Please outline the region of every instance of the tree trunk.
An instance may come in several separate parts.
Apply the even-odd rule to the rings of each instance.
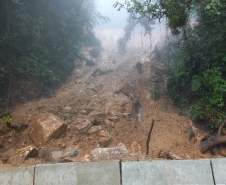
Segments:
[[[198,147],[201,153],[205,153],[209,148],[219,144],[226,143],[226,136],[215,136],[213,137],[212,137],[209,139],[201,143]]]

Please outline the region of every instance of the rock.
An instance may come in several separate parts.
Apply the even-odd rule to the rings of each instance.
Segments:
[[[87,154],[83,157],[83,161],[85,161],[89,158],[89,154]]]
[[[72,108],[67,106],[68,107],[63,108],[65,109],[65,113],[74,114],[75,114],[75,112]]]
[[[79,151],[75,150],[71,150],[73,151],[67,152],[60,157],[60,161],[61,163],[70,162],[76,162],[75,158],[79,153]]]
[[[96,117],[92,120],[92,124],[95,126],[96,126],[100,125],[104,123],[104,119],[102,118]]]
[[[112,118],[111,116],[109,120],[113,121],[115,123],[120,119],[116,116],[113,116]]]
[[[42,154],[42,158],[49,162],[56,163],[60,163],[60,159],[61,157],[64,153],[64,151],[59,149],[51,148],[49,148],[45,150]]]
[[[86,122],[86,120],[82,118],[78,118],[76,122],[78,124],[80,124]]]
[[[128,151],[124,144],[122,143],[118,143],[120,144],[116,147],[108,148],[98,148],[91,151],[91,152],[96,159],[105,157],[109,157],[121,154],[125,154],[129,152]]]
[[[86,110],[81,110],[80,113],[83,114],[83,115],[88,114]]]
[[[2,157],[5,159],[8,159],[15,155],[16,151],[12,148],[6,151],[7,152],[2,153]]]
[[[114,140],[112,138],[106,137],[102,137],[101,139],[100,137],[99,144],[101,148],[103,148],[108,147],[106,146],[110,145],[110,143]]]
[[[70,131],[70,127],[71,127],[68,123],[67,130],[68,131]]]
[[[7,161],[12,164],[14,166],[18,166],[22,163],[27,159],[32,158],[34,158],[38,157],[38,151],[36,147],[32,146],[28,146],[28,147],[23,148],[16,152],[16,154]]]
[[[74,74],[76,74],[80,72],[80,70],[78,69],[74,69]]]
[[[220,147],[219,151],[220,150],[221,155],[226,156],[226,147]]]
[[[109,120],[106,120],[105,118],[105,122],[107,126],[107,128],[114,128],[115,127],[115,123]]]
[[[90,162],[90,160],[88,159],[84,160],[87,162]]]
[[[59,138],[61,136],[66,132],[68,124],[63,121],[56,116],[52,114],[48,113],[44,113],[35,117],[32,121],[29,126],[29,134],[32,141],[36,144],[41,144],[46,143],[51,139]]]
[[[1,126],[0,124],[0,132],[4,134],[6,134],[10,132],[11,130],[12,129],[8,128],[6,124],[2,124]]]
[[[191,159],[189,155],[185,154],[187,155],[185,155],[186,159]]]
[[[106,130],[102,130],[98,132],[98,135],[104,137],[109,137],[109,132],[105,131]]]
[[[130,114],[128,113],[123,113],[122,117],[124,118],[128,118]]]
[[[58,145],[62,148],[65,148],[66,146],[66,144],[60,144]]]
[[[98,117],[105,118],[106,116],[106,114],[104,112],[96,110],[93,110],[89,115],[93,117]]]
[[[212,152],[214,156],[218,156],[219,155],[219,151],[217,147],[213,147],[212,150]]]
[[[182,160],[182,158],[180,156],[173,154],[169,152],[167,155],[167,159],[178,160]]]
[[[87,113],[88,114],[94,110],[94,108],[92,107],[88,108],[84,108],[83,111],[84,109]]]
[[[8,139],[8,143],[12,143],[12,139]]]
[[[94,126],[90,128],[88,132],[89,134],[93,134],[92,133],[100,131],[102,129],[101,126]]]
[[[90,123],[86,121],[87,122],[84,122],[76,126],[79,130],[82,130],[88,127]]]

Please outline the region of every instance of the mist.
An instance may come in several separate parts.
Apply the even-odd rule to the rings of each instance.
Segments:
[[[118,9],[113,6],[117,0],[99,0],[97,3],[97,9],[101,14],[110,18],[110,22],[105,24],[101,24],[97,26],[97,28],[114,29],[123,29],[125,26],[127,22],[126,21],[129,15],[125,9],[118,11]],[[120,2],[122,2],[122,0],[117,1]]]

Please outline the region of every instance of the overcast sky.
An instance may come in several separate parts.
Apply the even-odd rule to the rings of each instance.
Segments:
[[[118,1],[119,2],[124,2],[121,0],[99,0],[98,4],[97,5],[98,11],[103,15],[109,17],[111,21],[105,25],[101,24],[98,26],[96,27],[101,28],[109,28],[113,29],[114,28],[116,29],[121,28],[123,29],[125,27],[126,23],[126,21],[129,15],[126,10],[122,9],[121,11],[117,11],[118,9],[113,7],[113,4]]]

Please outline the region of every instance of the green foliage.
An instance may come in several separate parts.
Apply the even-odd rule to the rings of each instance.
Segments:
[[[191,85],[192,91],[196,91],[201,87],[201,83],[202,79],[199,75],[196,75],[192,77]]]
[[[172,35],[166,37],[166,43],[164,47],[155,49],[157,59],[166,66],[170,76],[167,83],[167,90],[169,94],[175,101],[179,105],[184,105],[184,100],[186,99],[187,106],[191,106],[190,109],[191,113],[196,117],[205,115],[210,118],[217,127],[226,117],[225,111],[226,107],[226,47],[224,43],[226,42],[226,24],[225,20],[226,14],[226,2],[218,0],[209,0],[199,1],[195,0],[187,1],[162,0],[150,1],[124,0],[125,4],[117,3],[116,2],[115,7],[126,8],[131,14],[132,18],[137,18],[146,17],[150,20],[158,18],[167,17],[168,22],[167,25],[172,30]],[[189,21],[190,17],[196,18],[196,26],[190,26]],[[152,93],[155,94],[154,89]]]
[[[10,116],[8,115],[7,115],[3,117],[3,120],[7,122],[5,123],[11,123],[12,120]]]
[[[101,42],[95,35],[95,33],[89,31],[89,32],[86,33],[84,37],[85,39],[84,38],[84,43],[86,47],[101,47]]]
[[[65,80],[72,71],[74,66],[74,61],[80,54],[80,50],[84,45],[94,47],[101,46],[101,42],[95,36],[93,32],[93,26],[100,21],[104,22],[108,21],[108,19],[95,10],[95,1],[91,0],[84,1],[70,0],[65,1],[59,0],[38,1],[22,0],[1,0],[0,3],[0,60],[0,95],[7,93],[11,76],[24,79],[35,79],[42,84],[48,86],[56,86],[63,80]]]

